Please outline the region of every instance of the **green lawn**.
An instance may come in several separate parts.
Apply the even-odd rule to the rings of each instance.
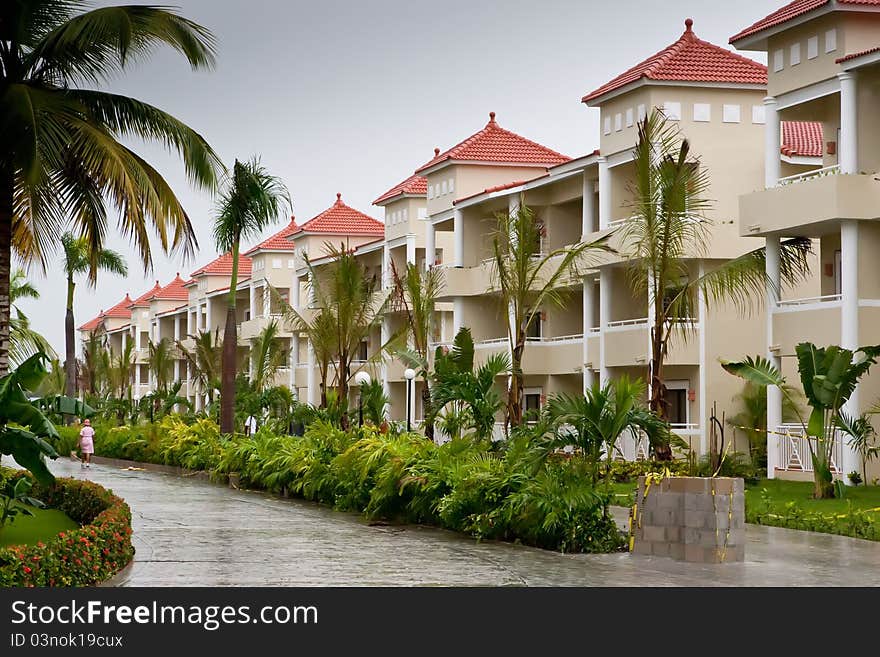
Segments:
[[[74,521],[61,511],[54,509],[39,509],[28,507],[35,515],[31,517],[19,514],[11,524],[7,523],[0,531],[0,547],[25,544],[32,545],[40,541],[45,542],[54,537],[60,532],[79,528],[79,524]]]
[[[764,480],[746,489],[746,504],[747,510],[751,507],[757,509],[761,503],[764,488],[770,496],[771,505],[774,510],[781,511],[787,503],[794,502],[805,511],[829,514],[846,512],[851,501],[853,508],[866,510],[880,507],[880,486],[847,486],[845,497],[838,499],[817,500],[812,498],[813,482],[798,482],[775,479],[773,480]],[[880,520],[880,512],[875,512],[875,518]]]

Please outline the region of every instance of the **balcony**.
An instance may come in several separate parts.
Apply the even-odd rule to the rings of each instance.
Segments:
[[[837,230],[833,223],[841,219],[871,220],[880,218],[880,178],[877,174],[857,175],[836,174],[831,166],[822,174],[816,171],[782,180],[779,186],[740,197],[740,234],[744,236],[787,235],[800,235],[814,237]]]
[[[773,312],[773,343],[770,348],[786,355],[794,353],[795,346],[801,342],[808,341],[822,345],[841,343],[841,295],[825,295],[827,296],[805,298],[781,301]]]
[[[276,322],[279,328],[278,337],[290,337],[293,333],[287,329],[283,314],[278,313],[265,316],[260,316],[244,322],[240,323],[238,334],[239,340],[246,342],[257,337],[272,321]]]
[[[647,364],[649,360],[649,327],[647,318],[608,322],[605,332],[605,365],[609,367],[622,367]],[[682,326],[674,330],[669,342],[666,365],[700,365],[700,357],[697,334],[700,329],[699,323],[693,319],[683,319],[676,322]],[[593,366],[597,365],[594,359]]]

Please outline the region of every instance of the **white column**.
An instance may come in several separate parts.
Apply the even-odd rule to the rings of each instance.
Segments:
[[[455,209],[453,218],[454,228],[454,252],[453,267],[463,267],[464,263],[464,245],[463,222],[463,215],[461,209]]]
[[[308,403],[314,406],[318,405],[320,401],[320,394],[318,388],[318,378],[316,375],[316,366],[314,349],[311,341],[308,342],[307,375],[307,397]]]
[[[290,340],[289,346],[288,365],[289,370],[288,389],[292,392],[295,399],[297,398],[295,381],[297,356],[295,345],[297,339],[294,333]]]
[[[204,321],[206,330],[212,330],[212,302],[211,298],[206,298],[205,307],[205,316]]]
[[[190,306],[187,309],[187,335],[192,335],[195,331],[193,324],[193,310]]]
[[[776,187],[781,176],[781,131],[777,100],[769,96],[764,99],[765,115],[765,188],[771,188]]]
[[[841,174],[858,174],[858,147],[857,82],[855,72],[843,72],[838,74],[840,82],[840,129],[839,160]]]
[[[600,382],[604,385],[610,378],[605,359],[606,352],[605,345],[607,326],[610,320],[611,308],[611,293],[612,273],[609,267],[604,267],[600,270],[599,285],[599,315],[600,337]]]
[[[390,249],[389,245],[386,241],[383,246],[382,273],[382,285],[383,289],[389,289],[392,285],[392,276],[390,256]]]
[[[141,348],[141,343],[142,341],[140,327],[137,325],[134,326],[135,332],[135,348],[138,352]]]
[[[698,392],[700,444],[702,454],[707,453],[707,433],[708,429],[707,402],[707,376],[708,366],[717,367],[717,362],[710,362],[706,347],[707,305],[703,289],[699,287],[698,292],[698,338],[700,363]],[[698,275],[701,279],[705,273],[702,261],[699,266]]]
[[[778,236],[766,237],[766,247],[765,270],[768,279],[766,293],[766,311],[767,359],[777,368],[781,367],[780,358],[771,349],[774,345],[774,314],[779,302],[780,280],[780,241]],[[779,466],[778,457],[778,447],[779,437],[774,433],[782,423],[782,397],[781,392],[777,386],[767,386],[767,478],[775,478],[775,468]]]
[[[296,310],[300,310],[301,300],[301,280],[298,274],[294,273],[292,283],[290,297],[290,305]]]
[[[608,227],[612,219],[612,197],[610,169],[606,158],[600,157],[598,161],[599,206],[599,229],[604,230]]]
[[[588,177],[587,173],[584,173],[583,177],[582,198],[583,196],[582,211],[582,239],[596,231],[595,218],[595,204],[594,181]]]
[[[406,260],[407,264],[415,264],[416,260],[416,239],[414,234],[408,234],[406,240]]]
[[[595,323],[594,308],[595,287],[593,279],[589,277],[583,277],[583,284],[582,298],[583,302],[583,318],[582,322],[583,340],[583,393],[594,384],[594,370],[586,368],[586,363],[596,356],[590,354],[588,348],[588,340],[589,330],[594,327]]]
[[[854,352],[860,345],[858,296],[859,298],[859,223],[855,220],[843,220],[841,226],[841,346]],[[852,471],[860,471],[860,463],[856,452],[844,442],[842,448],[842,462],[840,466],[845,476]],[[857,417],[860,413],[860,401],[859,386],[857,386],[842,409],[849,417]]]
[[[464,297],[455,297],[453,300],[453,339],[458,333],[462,326],[464,326],[463,322],[464,308]]]
[[[263,306],[263,317],[269,317],[271,313],[271,296],[269,284],[268,280],[264,278],[263,285],[263,292],[262,296]]]
[[[429,221],[427,221],[425,231],[425,251],[426,249],[425,266],[426,270],[433,266],[436,260],[436,232],[433,224]]]
[[[252,280],[249,286],[249,315],[250,319],[254,319],[256,316],[256,299],[255,286]]]
[[[652,347],[651,334],[651,329],[654,325],[656,317],[655,307],[654,282],[653,272],[649,271],[647,277],[647,326],[646,361],[648,365],[646,378],[648,399],[651,399],[653,395],[653,382],[651,374]]]
[[[175,316],[174,323],[174,337],[175,341],[179,341],[181,338],[181,318],[180,314]]]

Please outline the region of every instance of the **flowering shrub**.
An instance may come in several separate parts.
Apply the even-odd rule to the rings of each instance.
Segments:
[[[128,505],[105,488],[88,481],[58,478],[52,487],[35,484],[31,493],[52,508],[57,508],[82,525],[80,529],[61,532],[49,542],[0,548],[0,587],[20,586],[24,587],[45,586],[85,586],[94,585],[108,579],[129,563],[135,553],[131,541],[131,514]],[[13,476],[28,476],[22,473]]]

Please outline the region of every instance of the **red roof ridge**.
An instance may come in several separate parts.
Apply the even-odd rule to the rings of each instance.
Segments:
[[[192,277],[205,274],[216,275],[231,275],[232,271],[232,252],[228,252],[219,256],[207,264],[198,269],[191,274]],[[238,271],[239,277],[250,276],[252,269],[252,260],[244,254],[239,255]]]
[[[729,39],[730,44],[745,38],[759,33],[765,30],[782,25],[794,19],[807,14],[829,4],[831,0],[794,0],[740,31]],[[868,6],[880,6],[880,0],[837,0],[837,4]]]
[[[294,251],[295,247],[291,241],[287,239],[301,230],[300,226],[298,226],[294,215],[291,215],[290,222],[280,231],[259,243],[244,254],[245,256],[249,256],[254,253],[261,250],[276,251]]]
[[[504,129],[497,123],[495,112],[489,112],[489,122],[479,131],[442,153],[435,149],[435,157],[417,169],[415,173],[419,174],[429,168],[444,161],[453,160],[523,164],[550,166],[570,161],[569,157],[511,131]]]
[[[373,201],[373,205],[379,205],[389,200],[398,196],[410,195],[417,196],[427,196],[427,179],[420,175],[414,174],[390,189]],[[437,151],[439,155],[439,149]]]
[[[337,193],[337,197],[332,206],[301,225],[298,232],[328,233],[342,235],[371,235],[384,236],[384,224],[370,216],[349,206],[342,201],[342,193]]]
[[[815,121],[781,121],[782,138],[781,153],[787,156],[822,157],[824,149],[824,140],[823,123]]]
[[[880,51],[880,46],[869,48],[868,49],[841,57],[835,60],[835,63],[843,63],[860,57],[869,54]]]
[[[581,102],[588,103],[641,79],[684,82],[706,82],[767,85],[767,67],[758,62],[706,41],[699,39],[693,31],[693,20],[689,18],[685,22],[685,30],[677,41],[627,70],[583,97]]]

